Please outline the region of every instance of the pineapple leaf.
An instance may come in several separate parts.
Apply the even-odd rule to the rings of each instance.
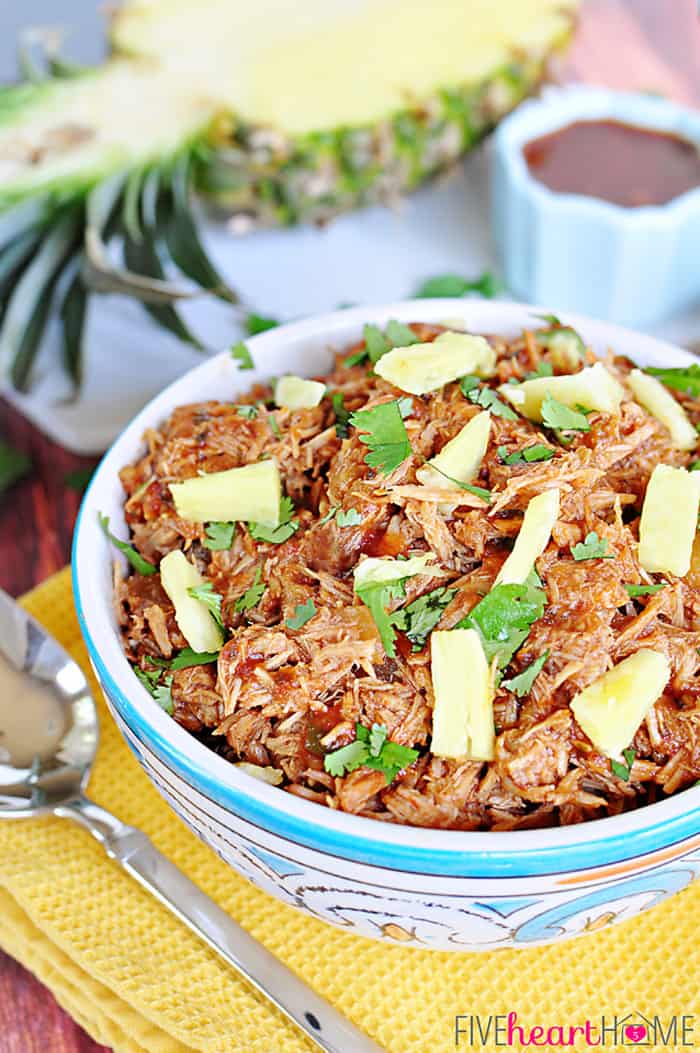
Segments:
[[[62,355],[64,366],[76,389],[81,386],[83,369],[83,336],[87,309],[88,291],[83,281],[78,262],[76,271],[66,290],[60,310],[62,325]]]
[[[125,233],[124,240],[124,257],[129,271],[132,275],[141,275],[143,281],[153,280],[165,285],[162,266],[154,243],[144,239],[138,243]],[[155,321],[181,340],[190,344],[199,350],[204,350],[203,345],[190,330],[171,303],[144,301],[143,306]]]
[[[238,303],[238,298],[235,292],[229,288],[210,260],[201,242],[196,225],[192,217],[189,198],[189,157],[181,157],[174,166],[171,183],[172,199],[172,209],[165,225],[165,237],[170,255],[182,272],[205,290],[230,303]]]
[[[41,196],[28,198],[0,212],[0,249],[4,250],[10,243],[36,226],[44,219],[47,211],[47,196]]]
[[[54,225],[10,294],[0,332],[0,375],[11,376],[17,387],[23,388],[28,378],[32,362],[50,310],[53,289],[61,268],[76,244],[80,231],[80,216],[77,210],[64,213]]]
[[[87,225],[85,233],[85,257],[83,267],[83,278],[87,286],[94,291],[129,295],[151,305],[170,305],[174,300],[190,298],[199,293],[165,280],[159,264],[148,272],[137,270],[133,272],[114,265],[108,255],[105,234],[122,199],[128,179],[126,172],[117,172],[94,187],[87,199]],[[134,251],[131,258],[138,256]],[[151,248],[149,255],[154,254]]]
[[[39,239],[39,233],[29,230],[17,238],[13,242],[0,252],[0,301],[9,292],[16,281],[19,271],[29,258]]]
[[[131,172],[127,179],[122,200],[121,217],[124,226],[130,238],[135,241],[140,241],[142,237],[140,199],[143,178],[141,171],[137,169]]]
[[[161,174],[158,168],[154,167],[146,174],[142,184],[141,193],[141,211],[144,228],[150,232],[156,231],[158,224],[158,206],[160,190]]]

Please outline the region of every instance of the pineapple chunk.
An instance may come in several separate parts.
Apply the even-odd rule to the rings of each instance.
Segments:
[[[565,373],[570,373],[578,369],[585,358],[585,346],[577,332],[569,328],[556,329],[548,336],[546,345],[550,354],[550,360],[553,366]]]
[[[694,448],[698,439],[698,435],[683,408],[660,381],[638,369],[633,369],[628,378],[628,382],[638,402],[667,428],[675,445],[681,450],[690,450]]]
[[[481,411],[474,417],[444,446],[440,452],[416,472],[419,483],[438,489],[454,489],[453,480],[463,483],[470,483],[477,475],[488,445],[491,422],[490,411]]]
[[[516,385],[506,384],[499,388],[502,395],[524,416],[534,421],[542,421],[541,405],[548,394],[561,403],[574,409],[580,406],[588,410],[596,410],[611,414],[617,414],[624,394],[623,388],[602,363],[598,362],[574,374],[531,379]]]
[[[495,584],[523,584],[533,569],[535,560],[543,553],[550,539],[552,530],[558,518],[560,501],[559,489],[552,489],[544,492],[531,499],[526,509],[521,527],[512,550],[496,577]]]
[[[598,750],[609,758],[617,759],[621,757],[622,750],[629,746],[639,726],[652,706],[662,693],[671,673],[669,661],[664,654],[648,649],[641,649],[621,662],[575,696],[569,704],[579,725]]]
[[[194,477],[183,482],[170,484],[170,488],[178,515],[184,520],[196,522],[221,521],[250,521],[276,526],[279,522],[281,483],[277,463],[271,458],[241,467]]]
[[[357,564],[354,570],[354,588],[357,592],[369,586],[396,581],[422,574],[429,574],[436,577],[442,576],[444,572],[437,566],[432,565],[437,559],[434,553],[428,552],[404,560],[400,560],[393,557],[368,557]]]
[[[293,410],[305,408],[313,408],[319,405],[325,394],[326,387],[323,383],[291,375],[286,375],[277,380],[274,390],[274,399],[277,406]]]
[[[254,778],[271,785],[278,786],[282,784],[284,780],[284,776],[282,771],[271,766],[262,766],[246,762],[236,762],[234,765],[237,769]]]
[[[195,588],[204,584],[204,580],[194,565],[190,563],[181,550],[173,550],[161,560],[160,567],[161,585],[175,607],[175,618],[179,628],[191,648],[197,652],[218,652],[223,644],[223,634],[207,607],[201,601],[189,595],[188,588]]]
[[[494,756],[495,732],[493,710],[493,688],[492,677],[479,635],[474,629],[455,629],[450,631],[434,631],[430,637],[431,655],[431,672],[434,696],[431,751],[437,756],[459,759],[492,760]]]
[[[689,473],[686,469],[660,464],[654,469],[648,484],[642,509],[639,530],[639,560],[644,569],[651,573],[670,573],[682,578],[690,569],[692,549],[697,527],[700,498],[700,480],[695,473]]]
[[[473,374],[483,377],[491,376],[495,370],[496,354],[484,337],[449,331],[441,334],[434,341],[396,348],[383,355],[375,365],[375,372],[384,379],[405,392],[416,395],[422,395],[438,389],[464,375]]]

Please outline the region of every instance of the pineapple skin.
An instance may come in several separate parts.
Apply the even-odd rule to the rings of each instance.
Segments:
[[[482,81],[442,90],[421,103],[402,110],[376,124],[362,127],[343,127],[290,138],[272,128],[256,127],[222,117],[212,125],[208,144],[200,150],[194,185],[219,217],[230,217],[232,231],[242,234],[253,228],[310,222],[323,223],[354,208],[380,202],[390,204],[429,179],[448,169],[489,134],[501,119],[538,88],[546,76],[551,56],[568,44],[574,27],[562,34],[546,52],[520,54]]]

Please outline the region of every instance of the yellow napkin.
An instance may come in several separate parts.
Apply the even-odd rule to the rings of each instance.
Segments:
[[[639,918],[568,943],[537,949],[472,954],[419,951],[365,940],[330,927],[268,897],[232,871],[186,829],[159,797],[116,732],[93,680],[100,713],[101,745],[89,791],[96,801],[148,833],[158,847],[256,937],[391,1053],[446,1053],[458,1049],[501,1050],[491,1039],[470,1048],[467,1035],[455,1046],[455,1014],[480,1014],[484,1025],[489,1015],[517,1012],[522,1023],[567,1026],[636,1011],[663,1019],[698,1012],[700,882]],[[122,1053],[183,1053],[188,1050],[223,1053],[310,1053],[315,1048],[106,856],[90,835],[62,819],[0,822],[0,944],[48,985],[61,1003],[95,1039]],[[25,597],[24,604],[89,672],[73,608],[68,571],[63,571]],[[700,1043],[700,1018],[694,1040]]]

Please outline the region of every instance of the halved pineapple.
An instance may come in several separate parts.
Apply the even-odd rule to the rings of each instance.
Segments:
[[[182,338],[197,343],[172,306],[184,291],[164,278],[163,252],[193,281],[229,299],[235,298],[203,254],[187,205],[191,187],[252,223],[283,223],[327,217],[367,201],[394,197],[449,164],[476,142],[542,78],[549,53],[569,40],[577,0],[433,0],[308,0],[302,5],[266,0],[242,7],[223,0],[127,0],[114,17],[111,36],[115,54],[103,67],[69,79],[0,90],[0,313],[6,313],[0,337],[0,371],[24,386],[54,295],[58,289],[65,323],[65,362],[78,382],[87,286],[122,291],[142,299],[156,319]],[[102,241],[123,232],[127,275],[110,263]],[[20,280],[39,257],[26,284]]]

